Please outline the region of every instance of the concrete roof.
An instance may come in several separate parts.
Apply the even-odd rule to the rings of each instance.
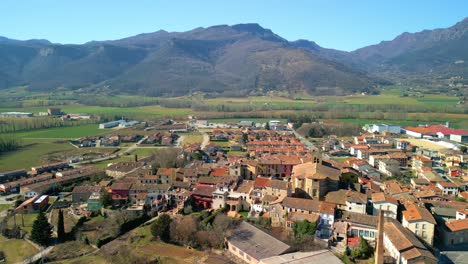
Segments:
[[[280,255],[288,252],[292,250],[289,245],[272,236],[250,224],[244,221],[243,221],[233,230],[233,234],[226,240],[233,245],[243,252],[258,260],[271,257]]]
[[[318,250],[320,251],[306,252],[296,252],[268,258],[262,259],[259,264],[307,264],[311,263],[318,264],[340,264],[342,263],[340,259],[334,255],[331,251],[327,250]]]

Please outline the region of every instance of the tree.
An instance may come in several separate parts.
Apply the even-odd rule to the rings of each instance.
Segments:
[[[361,254],[363,258],[367,258],[370,257],[370,256],[373,251],[369,244],[368,244],[367,240],[366,240],[361,237],[359,242],[359,246],[361,251]]]
[[[366,240],[361,237],[359,239],[359,246],[356,248],[352,250],[351,254],[353,258],[358,259],[366,259],[370,257],[373,251],[373,250],[368,243],[367,240]]]
[[[265,127],[266,130],[270,130],[270,125],[268,121],[267,120]]]
[[[195,234],[197,230],[198,225],[194,217],[190,216],[186,216],[175,221],[172,221],[170,225],[170,236],[172,241],[177,242],[184,245],[192,245],[195,239]]]
[[[100,200],[104,207],[110,206],[112,203],[112,194],[105,190],[101,192]]]
[[[66,239],[65,229],[64,224],[64,219],[63,212],[60,208],[58,215],[57,230],[57,235],[58,239],[60,242],[64,242]]]
[[[50,242],[52,231],[52,226],[50,225],[44,212],[41,211],[38,215],[36,219],[33,223],[31,234],[31,239],[35,242],[43,246],[47,246]]]
[[[464,153],[468,153],[468,147],[464,146],[461,146],[460,149],[461,152]]]
[[[309,222],[309,221],[305,219],[306,220],[295,222],[293,226],[293,231],[296,238],[300,238],[307,235],[312,236],[315,234],[316,229],[317,225],[316,222]]]
[[[158,218],[151,226],[151,232],[154,237],[160,237],[158,238],[165,242],[169,242],[170,240],[170,224],[172,220],[169,215],[165,214],[161,214]]]

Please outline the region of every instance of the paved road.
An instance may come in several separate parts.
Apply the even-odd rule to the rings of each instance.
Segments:
[[[203,134],[203,140],[200,146],[201,149],[203,150],[209,143],[210,139],[208,134],[204,133]]]
[[[306,139],[301,135],[294,130],[293,131],[294,135],[308,148],[312,151],[318,151],[318,148],[312,143]]]

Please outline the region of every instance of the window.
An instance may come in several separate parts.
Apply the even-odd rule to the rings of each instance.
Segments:
[[[427,237],[426,232],[427,231],[422,231],[422,237],[425,238]]]
[[[418,230],[415,230],[415,234],[418,235],[419,235],[419,234]]]
[[[365,231],[365,232],[364,236],[367,237],[369,237],[370,233],[369,235],[369,231]]]
[[[417,229],[419,228],[419,224],[417,222],[415,225],[416,230]]]
[[[422,229],[426,229],[426,224],[422,224]]]

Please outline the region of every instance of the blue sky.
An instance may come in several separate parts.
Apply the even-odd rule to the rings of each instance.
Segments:
[[[402,32],[416,32],[421,30],[448,27],[468,16],[468,1],[460,0],[386,0],[313,0],[305,1],[254,0],[246,1],[242,0],[230,1],[224,0],[210,1],[194,0],[188,1],[170,0],[164,1],[136,0],[0,0],[0,36],[18,39],[45,38],[53,42],[78,44],[93,40],[117,39],[141,33],[152,32],[162,29],[169,31],[186,31],[194,28],[222,24],[231,24],[254,22],[272,30],[279,35],[289,40],[304,39],[312,40],[324,47],[345,50],[352,50],[384,40],[392,39]]]

